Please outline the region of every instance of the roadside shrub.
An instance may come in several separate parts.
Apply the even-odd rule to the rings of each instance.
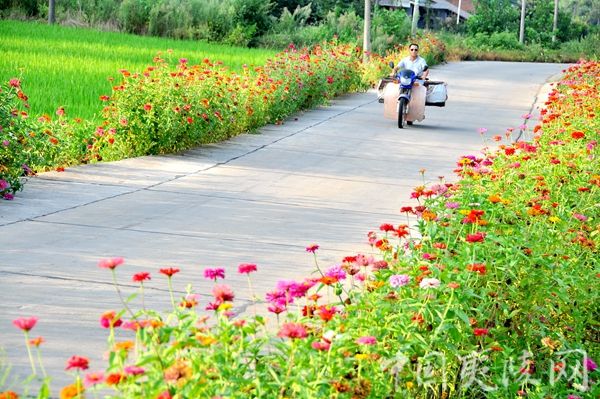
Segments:
[[[31,126],[26,109],[28,108],[27,97],[21,89],[20,79],[14,78],[0,86],[0,198],[12,199],[15,193],[23,188],[23,177],[33,173],[30,167],[32,161],[35,161],[35,157],[28,149],[28,143],[30,139]]]
[[[123,81],[115,86],[104,110],[105,121],[95,134],[92,150],[97,158],[107,160],[150,154],[156,154],[180,151],[202,143],[219,141],[268,123],[275,123],[293,112],[319,104],[336,95],[363,87],[360,65],[360,53],[353,47],[346,45],[326,44],[309,50],[305,48],[298,50],[294,46],[263,66],[251,70],[247,69],[240,75],[232,73],[218,62],[214,63],[207,59],[200,65],[189,66],[184,59],[174,68],[158,57],[154,64],[141,73],[122,72]]]

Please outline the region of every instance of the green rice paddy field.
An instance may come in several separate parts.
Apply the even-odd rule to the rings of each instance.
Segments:
[[[276,52],[262,49],[239,48],[194,41],[185,41],[133,35],[37,23],[6,20],[0,20],[0,81],[5,82],[14,77],[21,78],[23,90],[28,96],[32,115],[41,115],[45,113],[52,116],[59,106],[63,106],[68,117],[93,119],[102,108],[100,95],[110,95],[112,85],[108,77],[119,78],[119,70],[126,69],[132,72],[141,71],[147,66],[152,64],[152,60],[160,51],[161,57],[174,63],[181,58],[187,58],[190,64],[196,64],[207,58],[214,62],[220,61],[232,70],[240,70],[243,64],[261,65]]]

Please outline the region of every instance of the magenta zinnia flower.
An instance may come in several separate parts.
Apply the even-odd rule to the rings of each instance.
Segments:
[[[257,270],[257,265],[255,264],[251,264],[243,263],[238,266],[238,273],[243,274],[249,274],[252,272],[258,271]]]
[[[307,247],[306,246],[306,251],[309,252],[314,253],[319,249],[319,245],[315,244],[313,244]]]
[[[100,260],[98,264],[99,267],[104,268],[111,269],[111,270],[124,263],[124,259],[121,257],[115,257],[117,258],[104,259]]]
[[[308,334],[304,326],[300,323],[284,323],[280,330],[278,334],[279,337],[286,338],[296,339],[307,338]]]
[[[36,324],[38,320],[38,318],[34,317],[31,317],[27,318],[18,318],[14,320],[13,319],[13,324],[18,328],[26,332],[30,331]]]
[[[222,268],[216,268],[212,269],[208,268],[204,270],[204,277],[215,281],[219,278],[224,279],[225,277],[225,270]]]
[[[594,371],[598,368],[598,366],[591,358],[587,357],[585,357],[584,364],[586,368],[586,370],[591,371],[589,372]]]

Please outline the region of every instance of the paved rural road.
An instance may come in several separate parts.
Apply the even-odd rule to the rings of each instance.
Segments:
[[[126,294],[136,291],[130,275],[144,270],[153,273],[146,301],[160,309],[169,305],[165,279],[157,273],[159,267],[176,266],[183,271],[174,278],[175,289],[183,291],[189,282],[203,295],[203,306],[209,299],[211,283],[201,277],[205,267],[225,267],[228,283],[234,287],[238,309],[244,310],[250,297],[245,280],[235,273],[239,262],[257,263],[260,271],[252,276],[261,295],[272,288],[279,279],[301,278],[313,270],[312,257],[304,251],[307,244],[318,243],[321,265],[330,266],[346,255],[369,252],[365,235],[385,222],[402,223],[399,207],[412,204],[408,198],[413,187],[422,183],[419,169],[426,169],[425,180],[432,183],[441,175],[453,180],[452,171],[458,156],[478,151],[483,144],[477,128],[486,127],[488,138],[523,123],[522,115],[534,111],[536,98],[543,95],[542,84],[562,71],[565,65],[520,63],[465,62],[448,64],[432,69],[432,79],[447,80],[450,98],[445,108],[427,107],[425,121],[400,131],[393,120],[383,119],[383,105],[378,103],[373,92],[340,97],[329,106],[296,115],[281,126],[267,126],[258,134],[240,136],[225,143],[202,147],[179,155],[142,158],[71,168],[62,173],[51,172],[30,180],[13,202],[0,202],[0,343],[16,373],[27,373],[28,365],[22,336],[10,321],[23,315],[40,317],[32,336],[44,335],[42,350],[49,371],[55,376],[54,391],[70,379],[63,371],[66,359],[74,354],[90,356],[92,370],[99,370],[106,364],[102,357],[107,331],[100,328],[99,317],[105,310],[120,309],[109,271],[97,267],[98,259],[122,255],[127,263],[117,269]]]

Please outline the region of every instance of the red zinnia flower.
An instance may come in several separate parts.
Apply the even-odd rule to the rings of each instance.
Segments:
[[[584,132],[580,131],[574,131],[571,133],[571,137],[574,139],[581,139],[585,137],[585,136]]]
[[[143,107],[145,111],[150,111],[152,109],[152,105],[150,104],[145,104]]]
[[[121,257],[116,257],[118,258],[103,259],[99,261],[98,266],[102,268],[114,269],[118,266],[124,263],[124,259]]]
[[[337,310],[334,306],[327,306],[323,305],[321,306],[320,306],[317,312],[318,316],[323,320],[327,322],[331,320],[338,311]]]
[[[110,374],[106,376],[105,383],[108,385],[116,385],[118,384],[125,379],[125,375],[121,373],[117,372],[115,373],[110,373]]]
[[[159,270],[160,273],[165,275],[170,278],[175,274],[181,271],[179,270],[181,269],[170,267],[168,268],[164,268]]]
[[[77,369],[81,370],[85,370],[89,368],[89,361],[87,358],[74,355],[68,360],[66,370]]]
[[[486,265],[481,263],[475,263],[467,266],[467,270],[468,270],[482,274],[482,275],[486,273]]]
[[[467,242],[474,243],[479,242],[483,242],[486,235],[486,233],[480,232],[476,232],[478,233],[471,234],[467,234],[466,239]]]
[[[484,336],[488,334],[489,330],[485,328],[474,328],[473,332],[475,336]]]
[[[292,338],[290,339],[299,338],[307,338],[308,334],[304,326],[300,323],[284,323],[279,332],[277,336],[284,338]]]
[[[394,230],[394,226],[392,224],[386,223],[381,225],[380,225],[379,229],[382,231],[387,232],[392,231]]]
[[[133,282],[138,282],[142,283],[143,282],[151,279],[150,274],[149,272],[142,272],[134,274],[132,278]]]
[[[249,274],[249,273],[257,271],[257,265],[255,264],[251,264],[243,263],[238,266],[238,273],[243,274]]]
[[[31,317],[29,318],[20,318],[13,320],[13,324],[18,328],[26,332],[30,331],[36,324],[38,320],[39,319],[35,317]]]

